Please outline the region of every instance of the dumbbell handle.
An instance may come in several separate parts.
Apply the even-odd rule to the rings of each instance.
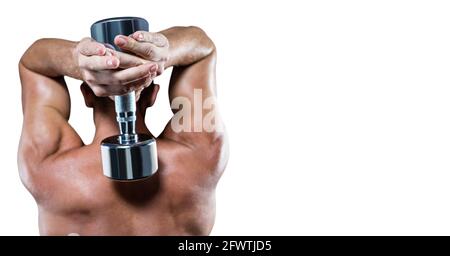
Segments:
[[[136,113],[135,92],[133,91],[125,95],[116,96],[114,97],[115,103],[116,118],[119,126],[120,132],[121,143],[135,142],[137,139],[136,130],[135,132]]]
[[[91,36],[97,41],[111,46],[118,51],[122,51],[114,43],[114,38],[118,35],[125,35],[127,36],[139,30],[148,31],[148,22],[144,19],[136,17],[118,17],[98,21],[91,26]],[[120,132],[120,143],[132,143],[136,141],[137,137],[135,129],[136,115],[136,111],[135,92],[134,91],[125,95],[115,96],[115,109]]]

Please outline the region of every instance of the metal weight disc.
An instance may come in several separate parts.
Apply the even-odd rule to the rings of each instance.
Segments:
[[[111,18],[100,20],[94,23],[91,27],[91,37],[98,42],[106,44],[112,47],[118,51],[122,50],[114,44],[114,39],[116,35],[123,35],[128,36],[132,34],[137,31],[149,31],[149,24],[145,19],[137,17],[114,17],[116,18]]]
[[[115,180],[134,180],[148,177],[157,172],[158,164],[156,141],[152,136],[145,134],[137,134],[137,141],[129,144],[120,144],[120,135],[108,137],[101,142],[101,150],[104,175]]]

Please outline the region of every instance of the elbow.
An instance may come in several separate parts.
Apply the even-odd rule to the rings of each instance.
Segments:
[[[27,53],[29,51],[29,47],[22,55],[18,62],[18,66],[19,70],[20,70],[25,67],[25,64],[23,63],[26,63]]]
[[[188,29],[190,30],[190,34],[196,36],[193,38],[197,38],[198,42],[198,46],[199,44],[204,50],[204,51],[208,53],[207,55],[209,55],[215,53],[216,49],[216,47],[213,41],[203,29],[199,27],[195,26],[189,26]]]
[[[35,49],[37,48],[48,39],[44,38],[40,38],[42,39],[38,39],[31,44],[25,51],[21,57],[18,64],[19,65],[19,69],[22,67],[28,67],[29,60],[33,55],[35,53]]]

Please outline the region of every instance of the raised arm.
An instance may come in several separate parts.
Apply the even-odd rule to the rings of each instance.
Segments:
[[[19,150],[19,157],[24,161],[18,161],[22,164],[28,163],[37,164],[49,156],[61,150],[71,147],[75,147],[82,144],[81,140],[67,122],[70,114],[70,97],[63,76],[68,75],[75,77],[79,76],[72,53],[77,43],[64,40],[54,39],[41,39],[32,44],[22,57],[19,63],[19,70],[22,87],[22,94],[23,126]]]
[[[196,27],[187,27],[185,28],[177,27],[162,32],[168,39],[170,44],[169,59],[169,66],[173,66],[173,70],[169,88],[169,96],[174,117],[164,131],[164,136],[187,144],[208,143],[222,136],[222,124],[217,110],[216,91],[216,50],[214,44],[204,31]],[[189,112],[191,118],[190,122],[186,123],[186,116]]]
[[[130,51],[148,60],[154,61],[167,68],[173,66],[173,70],[169,87],[169,97],[174,115],[162,134],[162,138],[177,142],[190,147],[194,147],[202,145],[209,145],[223,136],[222,123],[217,111],[215,70],[216,62],[216,50],[214,44],[204,31],[197,27],[175,27],[156,33],[138,31],[130,37],[123,37],[124,43],[116,42],[124,49]]]
[[[156,76],[157,66],[153,63],[143,64],[141,59],[125,54],[119,54],[90,39],[86,38],[78,42],[74,42],[58,39],[41,39],[32,44],[22,57],[19,64],[19,70],[22,87],[22,107],[24,116],[22,133],[19,152],[19,158],[27,161],[19,161],[19,163],[30,162],[34,164],[41,162],[50,156],[82,145],[81,139],[67,122],[70,114],[70,97],[63,76],[69,76],[86,82],[97,96],[107,96],[119,94],[150,84],[152,78]]]

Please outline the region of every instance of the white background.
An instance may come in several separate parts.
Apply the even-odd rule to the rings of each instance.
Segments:
[[[0,102],[2,118],[0,129],[2,135],[0,193],[0,235],[37,235],[37,210],[33,199],[20,183],[16,162],[16,154],[22,121],[20,93],[17,65],[20,56],[34,40],[44,37],[55,37],[76,40],[89,35],[90,24],[99,19],[115,16],[142,16],[150,21],[151,30],[156,31],[175,25],[196,25],[203,28],[216,43],[219,54],[217,70],[219,103],[230,136],[231,152],[229,163],[217,191],[217,217],[213,235],[450,235],[450,123],[449,119],[450,101],[450,4],[446,1],[219,1],[29,1],[15,0],[1,6],[0,67],[2,95]],[[92,137],[94,127],[91,121],[91,111],[85,108],[77,82],[69,83],[73,101],[71,122],[88,143]],[[159,133],[170,116],[168,99],[165,94],[169,72],[157,80],[163,87],[155,107],[149,111],[152,132]]]

